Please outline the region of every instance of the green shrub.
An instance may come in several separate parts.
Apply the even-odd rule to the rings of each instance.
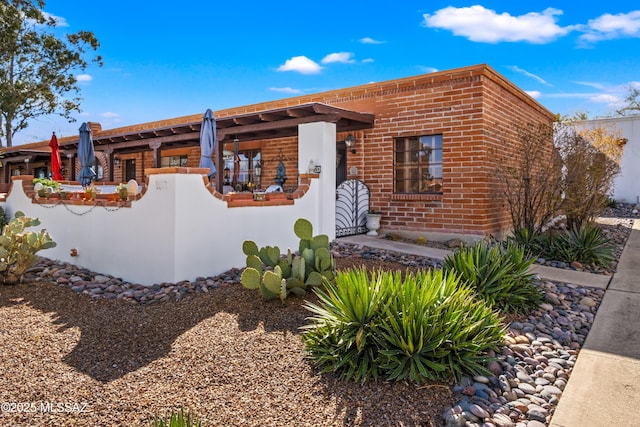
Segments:
[[[33,184],[41,183],[43,187],[52,187],[54,191],[55,190],[58,190],[60,185],[59,182],[53,180],[49,178],[34,178],[32,181]]]
[[[384,305],[389,303],[390,298],[389,293],[394,287],[390,282],[398,280],[398,276],[372,273],[369,283],[369,274],[365,268],[344,270],[336,273],[335,283],[325,283],[326,292],[320,289],[314,289],[319,298],[319,305],[307,301],[305,307],[315,315],[309,318],[311,324],[304,326],[303,338],[310,359],[325,372],[337,372],[344,379],[362,380],[366,378],[377,378],[379,374],[378,360],[379,356],[375,337],[383,316],[386,311]]]
[[[325,291],[314,289],[319,298],[319,304],[307,302],[305,307],[314,314],[304,329],[303,338],[308,356],[323,372],[335,372],[345,379],[361,380],[383,376],[391,380],[409,380],[419,384],[429,379],[439,379],[453,375],[487,373],[482,363],[488,360],[484,355],[489,349],[495,349],[502,340],[505,331],[496,313],[474,296],[470,288],[461,284],[455,275],[446,276],[439,270],[435,272],[407,273],[403,280],[401,272],[368,271],[361,269],[338,271],[335,284],[327,283]]]
[[[610,196],[609,195],[606,199],[604,204],[605,208],[615,209],[618,206],[618,202]]]
[[[181,408],[179,412],[174,412],[173,410],[163,418],[155,417],[153,424],[154,427],[202,427],[202,422],[195,417],[188,413],[185,414],[183,409]]]
[[[38,251],[56,246],[56,244],[46,230],[41,230],[37,232],[24,230],[28,227],[40,225],[41,221],[24,216],[24,212],[18,211],[10,222],[4,227],[2,235],[0,235],[0,282],[6,284],[14,284],[20,282],[25,271],[32,266],[35,256]]]
[[[608,238],[603,234],[603,230],[599,227],[593,224],[584,224],[580,227],[573,227],[566,232],[566,241],[575,251],[574,257],[577,261],[587,264],[593,264],[603,266],[609,265],[614,260],[613,253],[613,249]]]
[[[609,240],[604,234],[601,228],[593,224],[584,224],[579,227],[575,226],[568,230],[558,233],[549,233],[540,236],[537,243],[537,248],[541,256],[548,259],[558,260],[568,263],[575,261],[585,264],[591,264],[599,266],[607,266],[614,261],[613,248]]]
[[[4,208],[0,207],[0,234],[4,228],[4,226],[8,224],[9,220],[9,218]]]
[[[504,337],[505,331],[497,314],[480,299],[476,298],[472,289],[466,286],[453,274],[445,275],[441,269],[408,275],[403,282],[394,281],[393,297],[381,324],[381,333],[378,337],[381,366],[389,379],[410,381],[420,383],[427,379],[431,380],[444,378],[452,374],[458,379],[463,375],[489,374],[483,364],[490,360],[485,353],[491,349],[495,350]]]
[[[535,259],[527,256],[527,252],[524,247],[509,241],[506,245],[495,245],[479,242],[472,246],[457,250],[445,258],[442,269],[446,272],[455,272],[491,305],[503,311],[510,312],[522,312],[538,306],[542,301],[542,291],[533,284],[535,275],[529,271]]]

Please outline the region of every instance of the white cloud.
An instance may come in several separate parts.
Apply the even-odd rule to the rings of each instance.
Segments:
[[[90,81],[94,78],[91,75],[87,74],[80,74],[76,76],[77,81],[80,82],[85,82]]]
[[[333,53],[327,55],[320,61],[324,64],[335,63],[354,63],[355,61],[353,58],[354,53],[348,52],[339,52]]]
[[[386,42],[377,40],[374,39],[369,37],[365,37],[359,40],[359,42],[363,44],[382,44]]]
[[[610,14],[605,14],[595,19],[589,20],[587,26],[581,26],[580,29],[586,33],[579,38],[585,42],[594,42],[618,38],[629,37],[636,38],[640,37],[640,10],[635,10],[628,13],[622,13],[614,15]]]
[[[305,56],[295,56],[285,61],[285,63],[279,67],[278,67],[277,71],[293,71],[298,72],[302,74],[318,74],[322,70],[321,66],[312,60]]]
[[[362,60],[362,63],[371,63],[375,62],[373,58],[364,58],[366,59]]]
[[[100,114],[101,117],[109,119],[116,118],[120,117],[118,113],[110,112],[104,112]]]
[[[575,81],[573,82],[576,84],[594,88],[599,90],[603,90],[607,87],[603,84],[595,82]]]
[[[561,27],[556,24],[556,16],[561,15],[563,11],[553,8],[547,8],[542,13],[532,12],[518,16],[513,16],[507,13],[498,14],[495,10],[487,9],[479,5],[468,7],[457,8],[450,6],[439,10],[432,14],[424,14],[424,22],[427,27],[446,29],[452,31],[455,35],[467,37],[470,41],[491,43],[506,42],[513,42],[548,43],[568,33],[574,27]]]
[[[535,99],[539,99],[542,95],[543,94],[539,91],[525,91],[528,95]]]
[[[594,96],[590,97],[590,101],[592,102],[599,103],[603,103],[607,104],[612,105],[620,103],[622,99],[614,95],[608,94],[601,94]]]
[[[424,73],[433,73],[439,71],[437,68],[425,66],[419,66],[420,71]]]
[[[535,80],[544,85],[550,86],[554,86],[547,82],[542,78],[536,75],[518,67],[519,66],[509,66],[508,68],[512,70],[513,71],[520,73]]]
[[[302,94],[303,92],[302,90],[296,89],[289,87],[272,87],[268,89],[271,91],[289,94]]]

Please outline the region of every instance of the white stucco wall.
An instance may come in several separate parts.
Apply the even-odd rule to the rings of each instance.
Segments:
[[[314,225],[314,234],[327,234],[332,241],[335,237],[335,125],[324,123],[300,126],[299,158],[306,159],[307,167],[300,170],[305,173],[311,158],[323,167],[320,177],[312,180],[309,190],[292,205],[232,207],[209,192],[200,174],[161,173],[149,175],[148,186],[144,195],[126,208],[33,203],[24,193],[21,180],[16,180],[6,201],[0,204],[11,216],[19,209],[28,216],[39,218],[42,224],[39,228],[47,229],[56,243],[57,247],[39,252],[42,256],[67,262],[145,285],[164,282],[175,282],[220,274],[234,267],[242,267],[246,264],[241,244],[246,240],[253,240],[260,246],[277,245],[284,254],[288,249],[297,250],[299,240],[293,232],[293,225],[298,218],[306,218]],[[71,256],[71,249],[77,249],[78,256]]]
[[[624,148],[621,163],[621,172],[615,180],[614,184],[613,197],[617,202],[640,204],[640,115],[635,116],[597,119],[579,122],[577,126],[585,126],[592,129],[601,127],[607,129],[618,130],[623,138],[627,138],[627,143]]]

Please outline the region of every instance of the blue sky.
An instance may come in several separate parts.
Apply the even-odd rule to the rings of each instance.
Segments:
[[[104,129],[200,113],[209,108],[214,110],[485,63],[527,92],[554,113],[567,114],[586,111],[592,117],[611,113],[628,92],[629,85],[640,85],[640,5],[630,1],[583,2],[443,1],[404,1],[393,4],[359,1],[306,2],[283,0],[276,2],[191,2],[166,4],[146,1],[77,2],[66,0],[49,0],[44,10],[59,19],[58,33],[92,30],[100,41],[104,67],[91,66],[79,77],[83,111],[71,125],[58,116],[35,119],[29,128],[16,135],[14,145],[48,139],[54,130],[60,136],[75,135],[82,121],[99,121]]]

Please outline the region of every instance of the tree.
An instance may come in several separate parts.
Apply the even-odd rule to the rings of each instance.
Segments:
[[[6,146],[11,146],[15,133],[26,128],[30,120],[43,115],[56,114],[72,121],[71,112],[80,111],[79,89],[75,73],[86,70],[89,52],[98,50],[99,44],[92,32],[81,31],[58,38],[53,33],[57,22],[43,10],[45,4],[44,0],[0,0],[0,147],[4,146],[2,138],[6,138]],[[97,55],[88,60],[102,66],[101,56]],[[74,96],[68,97],[71,92]]]
[[[563,187],[564,197],[562,208],[567,217],[567,226],[572,227],[580,227],[583,223],[592,221],[597,214],[605,207],[611,193],[614,179],[620,172],[620,163],[626,139],[620,137],[619,131],[601,127],[591,128],[584,128],[575,123],[558,123],[556,131],[556,145],[560,152],[563,162]]]
[[[561,168],[558,153],[553,146],[554,128],[548,124],[527,124],[514,124],[516,156],[495,153],[498,160],[497,164],[496,175],[501,184],[501,192],[507,203],[514,231],[518,232],[525,230],[531,235],[538,233],[542,228],[558,211],[561,201]]]
[[[636,85],[632,85],[629,87],[629,91],[625,99],[626,105],[620,109],[616,110],[616,113],[621,116],[624,116],[637,113],[640,113],[640,87]]]

